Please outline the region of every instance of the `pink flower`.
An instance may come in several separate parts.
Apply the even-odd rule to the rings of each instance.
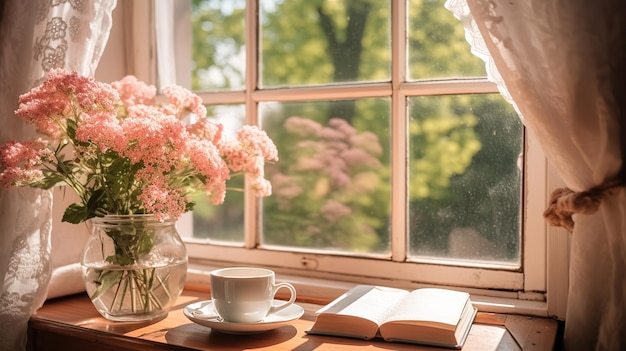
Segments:
[[[311,119],[294,116],[289,118],[285,121],[284,126],[285,130],[291,133],[304,137],[309,136],[313,136],[318,135],[319,131],[323,128],[320,124]]]
[[[222,143],[223,131],[224,128],[222,124],[215,123],[211,121],[207,118],[202,118],[194,123],[187,126],[187,131],[197,137],[203,139],[211,141],[214,145],[218,145]]]
[[[278,161],[278,152],[276,146],[268,136],[265,131],[261,130],[255,126],[245,125],[237,132],[237,139],[242,146],[244,152],[248,155],[262,156],[265,160],[274,161]]]
[[[243,126],[238,132],[237,137],[237,141],[226,141],[220,145],[221,150],[230,169],[234,171],[242,171],[250,174],[257,178],[263,177],[264,160],[273,161],[278,161],[278,152],[276,147],[266,133],[254,126]]]
[[[81,122],[76,129],[76,139],[80,141],[92,143],[96,147],[102,152],[111,149],[118,152],[125,149],[127,144],[123,132],[122,128],[115,114],[107,111],[108,112],[101,112],[90,115],[85,113],[81,115]]]
[[[271,193],[271,183],[264,178],[264,165],[266,160],[270,161],[274,161],[278,160],[278,152],[274,144],[265,132],[254,126],[243,126],[238,132],[236,141],[232,140],[224,141],[220,146],[220,150],[223,154],[227,164],[230,169],[236,172],[240,171],[246,173],[250,185],[256,192],[257,196],[269,196]]]
[[[255,127],[244,126],[235,140],[225,140],[223,125],[208,121],[202,99],[188,90],[177,86],[165,87],[164,92],[168,99],[166,103],[156,103],[156,88],[129,76],[109,85],[65,70],[52,70],[42,84],[21,96],[16,114],[28,123],[34,125],[39,132],[52,137],[51,146],[42,140],[26,143],[11,142],[0,147],[0,187],[22,186],[47,187],[58,182],[64,182],[78,194],[82,202],[66,211],[67,218],[73,224],[101,214],[153,213],[160,218],[176,218],[194,205],[188,195],[192,192],[205,192],[214,204],[221,204],[224,200],[227,180],[234,174],[244,174],[259,196],[271,195],[271,184],[264,177],[265,160],[273,161],[278,159],[276,147],[266,134]]]
[[[378,168],[382,166],[381,162],[376,158],[362,149],[352,148],[341,152],[340,157],[345,160],[348,167],[355,167],[359,166],[371,169]]]
[[[331,165],[327,173],[329,178],[332,185],[336,187],[341,188],[349,187],[352,182],[351,177],[343,167],[344,162],[341,160],[339,160],[335,163],[339,166]]]
[[[238,133],[238,138],[242,143],[246,144],[250,154],[253,153],[249,148],[253,148],[260,151],[260,153],[266,160],[273,161],[278,161],[278,152],[276,147],[272,140],[270,139],[265,131],[261,130],[255,126],[243,126]]]
[[[382,154],[382,148],[379,140],[377,135],[371,132],[364,132],[360,134],[352,135],[349,140],[353,148],[357,148],[362,149],[368,153],[375,156]]]
[[[299,196],[304,193],[303,188],[299,185],[297,180],[293,177],[291,177],[281,173],[277,173],[272,176],[271,181],[273,185],[273,191],[277,199],[279,206],[284,209],[289,207],[291,201]]]
[[[225,140],[220,146],[220,151],[224,156],[224,158],[229,168],[235,172],[240,171],[244,171],[248,167],[249,159],[247,158],[244,150],[238,142],[231,140]]]
[[[260,176],[261,177],[256,177],[252,179],[250,184],[251,188],[255,190],[257,195],[257,196],[261,196],[265,197],[271,195],[272,193],[272,187],[270,182],[266,179]]]
[[[20,106],[15,112],[28,124],[34,125],[37,131],[43,134],[55,138],[60,136],[61,130],[56,120],[62,119],[65,112],[69,110],[70,103],[63,94],[52,92],[51,94],[56,96],[47,101],[46,99],[42,99],[32,94],[28,97],[23,95],[24,99],[20,98]]]
[[[137,198],[142,201],[144,207],[149,213],[153,213],[158,219],[177,218],[184,213],[187,199],[183,196],[175,189],[170,188],[161,177],[152,179],[152,183],[145,186],[141,189],[141,193]]]
[[[340,131],[337,130],[332,128],[324,127],[326,128],[322,128],[318,133],[318,135],[321,139],[328,140],[342,140],[344,139],[346,135]]]
[[[114,105],[118,100],[118,95],[110,86],[97,82],[92,79],[80,76],[76,73],[58,69],[49,71],[48,78],[39,86],[34,88],[29,92],[19,97],[19,108],[15,111],[27,124],[33,124],[40,133],[56,138],[60,136],[68,118],[76,118],[80,113],[85,112],[103,110],[114,110]]]
[[[186,116],[188,112],[194,113],[198,117],[202,118],[206,117],[206,109],[202,103],[202,99],[188,90],[179,86],[170,85],[163,88],[163,92],[168,98],[170,102],[178,112],[177,114],[181,119]]]
[[[330,199],[322,206],[321,211],[324,218],[330,222],[335,222],[344,217],[351,216],[352,212],[351,208],[337,201]]]
[[[219,204],[223,203],[226,189],[225,182],[230,178],[230,174],[227,165],[221,157],[216,146],[207,140],[192,140],[189,144],[188,152],[192,164],[205,179],[205,192],[208,198],[210,198],[214,204]]]
[[[111,83],[111,86],[119,92],[121,102],[126,106],[131,106],[140,104],[145,105],[152,105],[155,103],[156,93],[156,89],[154,86],[148,85],[143,82],[139,81],[136,77],[129,75],[118,81]]]
[[[349,138],[357,134],[355,128],[350,125],[346,120],[338,118],[333,118],[329,120],[328,125],[331,128],[339,132],[345,136],[347,138]]]
[[[47,142],[41,139],[28,142],[20,143],[13,141],[0,146],[0,187],[7,188],[18,186],[26,186],[43,179],[43,173],[40,168],[43,163],[52,159],[52,153],[46,148]]]
[[[152,167],[163,170],[168,170],[175,167],[184,150],[176,147],[184,144],[188,134],[176,118],[170,115],[165,115],[157,108],[149,106],[139,105],[129,107],[129,116],[121,122],[124,136],[128,144],[126,150],[123,150],[123,154],[133,162],[141,162]]]

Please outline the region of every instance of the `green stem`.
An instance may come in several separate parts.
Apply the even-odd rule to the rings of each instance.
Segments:
[[[127,277],[129,278],[128,280],[128,284],[130,284],[130,290],[131,296],[130,294],[131,306],[131,310],[132,312],[136,312],[136,292],[135,275],[135,271],[129,271]],[[121,305],[120,308],[122,307]]]
[[[107,261],[120,268],[120,270],[110,269],[105,269],[100,272],[98,281],[96,281],[97,289],[92,295],[92,299],[99,298],[109,291],[113,295],[110,310],[111,314],[115,315],[123,312],[125,308],[129,308],[132,312],[148,313],[157,309],[163,309],[163,302],[159,300],[157,292],[167,297],[166,301],[171,301],[172,295],[167,284],[168,276],[160,278],[156,267],[148,267],[140,268],[136,267],[138,257],[152,246],[151,232],[146,232],[144,228],[137,228],[128,231],[128,226],[114,230],[107,231],[107,235],[113,240],[115,248],[115,254],[107,257]]]
[[[168,297],[168,299],[171,299],[172,297],[167,286],[161,278],[157,276],[157,278],[159,282],[163,288],[164,291]],[[169,276],[169,272],[168,274],[165,278],[165,280],[168,280]]]
[[[122,284],[121,283],[123,279],[123,272],[120,278],[120,283],[116,284],[115,283],[116,289],[116,291],[113,299],[111,303],[110,310],[113,311],[114,309],[115,304],[117,301],[119,297],[120,289],[122,288]],[[108,270],[103,270],[100,275],[100,277],[102,277],[107,276]],[[100,286],[99,284],[100,287],[104,287],[104,286],[101,280]]]

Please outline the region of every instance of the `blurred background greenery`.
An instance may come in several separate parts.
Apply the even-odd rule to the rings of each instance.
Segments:
[[[266,173],[273,183],[274,195],[263,200],[262,222],[263,244],[362,253],[389,253],[391,210],[391,123],[407,123],[408,138],[407,235],[412,256],[518,262],[520,249],[522,125],[513,108],[498,94],[408,96],[406,116],[391,116],[391,98],[364,98],[344,100],[260,103],[259,114],[262,125],[278,146],[280,162],[267,166]],[[391,80],[391,0],[259,0],[259,89],[284,87],[379,82]],[[192,15],[193,51],[193,89],[201,91],[242,90],[245,86],[245,0],[193,0]],[[486,76],[484,62],[471,54],[461,25],[439,0],[409,0],[407,27],[408,40],[407,81],[461,79]],[[229,191],[226,206],[214,207],[198,198],[194,221],[197,236],[216,240],[243,241],[243,195]],[[208,105],[209,114],[228,125],[236,126],[244,122],[243,106]]]

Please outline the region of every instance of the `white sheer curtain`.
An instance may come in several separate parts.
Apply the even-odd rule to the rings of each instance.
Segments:
[[[546,217],[551,223],[561,225],[572,231],[570,278],[564,345],[567,350],[626,350],[626,196],[623,167],[626,119],[626,2],[613,0],[584,1],[580,0],[557,1],[545,0],[448,0],[446,5],[466,26],[466,36],[472,45],[473,52],[487,61],[489,73],[505,94],[509,94],[523,117],[526,127],[532,130],[569,189],[560,192],[555,196]]]
[[[12,113],[17,108],[18,96],[37,84],[50,69],[61,66],[92,77],[106,43],[111,25],[111,13],[116,4],[116,0],[90,0],[78,1],[56,0],[27,1],[21,0],[6,0],[1,3],[0,36],[0,144],[11,140],[26,140],[34,137],[34,132]],[[52,213],[52,192],[32,189],[0,190],[0,283],[0,350],[25,350],[27,321],[30,316],[44,302],[51,274],[50,257]]]

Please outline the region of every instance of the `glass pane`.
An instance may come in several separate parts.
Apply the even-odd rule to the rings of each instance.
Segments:
[[[267,167],[267,174],[272,183],[273,195],[263,200],[263,244],[303,248],[360,253],[388,253],[389,247],[390,183],[389,141],[390,137],[390,105],[388,99],[364,99],[343,101],[290,103],[264,103],[260,105],[263,127],[278,145],[280,161]],[[334,116],[350,116],[341,119]]]
[[[410,80],[434,78],[467,77],[486,76],[485,63],[470,52],[470,47],[465,38],[463,25],[444,6],[445,0],[409,0],[408,7],[409,28],[408,33],[408,55],[409,61],[408,74]]]
[[[221,205],[217,206],[206,200],[204,194],[195,194],[193,198],[196,203],[193,213],[194,238],[207,239],[234,242],[243,242],[244,238],[244,199],[243,192],[234,189],[244,189],[243,178],[234,176],[227,183],[227,189],[233,189],[226,192],[225,202]],[[211,105],[207,107],[207,115],[213,116],[216,121],[224,125],[224,133],[226,138],[235,138],[237,130],[245,123],[245,109],[244,105]]]
[[[520,255],[521,188],[523,134],[522,125],[514,109],[498,94],[410,98],[409,192],[410,254],[417,256],[480,260],[519,263]]]
[[[192,90],[242,89],[245,85],[245,0],[193,0],[192,11],[192,36],[193,40],[192,47]]]
[[[260,0],[261,43],[260,86],[310,85],[340,82],[355,82],[389,80],[390,72],[390,2],[377,0],[292,0],[288,1],[276,0]]]

